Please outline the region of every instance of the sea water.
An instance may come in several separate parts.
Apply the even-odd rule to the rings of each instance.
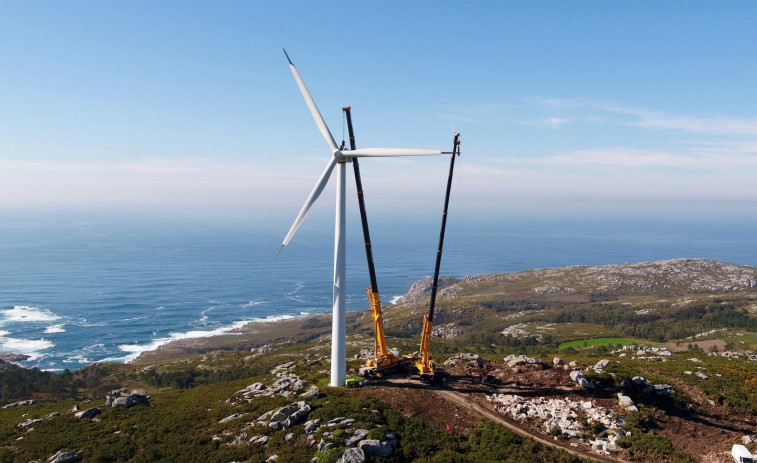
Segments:
[[[0,351],[31,355],[22,365],[55,371],[75,369],[94,362],[128,360],[173,340],[223,334],[248,322],[331,312],[333,259],[333,225],[315,221],[304,227],[275,260],[285,228],[239,225],[133,225],[78,221],[59,222],[3,222],[0,231]],[[757,266],[756,222],[697,222],[569,220],[521,220],[513,221],[457,220],[448,225],[441,274],[453,276],[575,265],[615,264],[685,257],[699,257]],[[412,283],[433,273],[440,221],[413,219],[375,222],[371,229],[379,289],[386,304],[405,293]],[[368,310],[365,289],[368,279],[362,235],[354,220],[348,232],[347,310]]]

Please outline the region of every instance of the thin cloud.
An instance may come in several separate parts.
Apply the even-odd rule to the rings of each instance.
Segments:
[[[677,130],[692,133],[712,135],[757,135],[757,117],[738,117],[722,115],[716,115],[703,117],[699,116],[672,114],[646,108],[630,106],[614,103],[596,101],[589,98],[540,98],[533,100],[540,105],[555,110],[573,111],[582,108],[587,108],[627,117],[620,120],[614,120],[619,124],[658,130]],[[584,117],[591,117],[587,113]],[[613,119],[605,119],[609,122]]]
[[[736,167],[757,167],[757,156],[724,151],[716,152],[701,152],[673,153],[665,151],[643,150],[619,146],[614,147],[579,150],[557,154],[543,158],[538,162],[557,162],[567,164],[588,166],[593,165],[636,168],[683,168],[710,169],[714,171],[725,170]]]
[[[593,165],[642,168],[649,167],[700,167],[701,163],[699,159],[677,154],[660,151],[650,151],[621,147],[610,147],[612,148],[582,150],[554,155],[548,158],[550,161],[570,164]]]
[[[572,120],[567,118],[561,117],[555,117],[553,116],[551,117],[542,118],[530,121],[523,122],[523,124],[533,126],[540,128],[544,128],[559,129],[564,125],[570,122]]]

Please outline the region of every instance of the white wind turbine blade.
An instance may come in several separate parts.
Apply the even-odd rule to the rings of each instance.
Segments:
[[[289,57],[285,50],[283,50],[289,62],[290,68],[292,73],[315,122],[319,130],[333,151],[338,150],[338,147],[314,101],[303,81],[299,73]]]
[[[440,155],[443,153],[437,150],[419,149],[389,148],[365,148],[347,151],[343,151],[342,155],[346,157],[381,157],[404,156],[425,156]]]
[[[287,245],[290,240],[296,232],[315,201],[319,196],[327,184],[331,174],[337,162],[337,158],[332,156],[330,160],[303,206],[296,218],[292,226],[283,241],[279,252],[280,254],[282,248]]]

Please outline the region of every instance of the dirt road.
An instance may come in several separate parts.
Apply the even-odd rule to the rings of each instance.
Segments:
[[[500,413],[490,410],[475,402],[470,400],[462,394],[453,390],[439,390],[438,393],[446,399],[470,410],[480,416],[501,424],[517,434],[533,439],[543,444],[559,448],[577,456],[595,461],[608,462],[617,462],[626,463],[622,459],[591,453],[574,448],[562,442],[551,439],[531,429],[520,426],[518,422],[508,419]]]
[[[585,459],[602,462],[625,463],[625,460],[610,456],[597,454],[572,447],[563,441],[554,440],[535,430],[522,426],[519,422],[510,419],[479,402],[484,402],[484,390],[479,387],[460,384],[455,384],[454,388],[434,388],[427,386],[421,386],[418,382],[405,378],[392,378],[384,381],[384,387],[373,388],[355,391],[355,395],[369,395],[388,402],[404,413],[418,417],[432,423],[453,423],[453,429],[460,433],[473,426],[482,417],[502,425],[519,435],[533,439],[545,445],[561,449]]]

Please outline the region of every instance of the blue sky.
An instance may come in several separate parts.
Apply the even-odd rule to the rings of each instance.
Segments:
[[[303,2],[1,2],[0,6],[0,214],[31,213],[145,214],[206,220],[292,221],[330,154],[308,113],[280,49],[287,48],[337,140],[342,140],[342,105],[352,105],[359,147],[383,146],[449,149],[454,130],[462,133],[462,153],[454,194],[469,216],[692,217],[742,218],[757,213],[757,5],[753,2],[590,2]],[[360,162],[372,218],[439,212],[448,159],[373,159]],[[333,190],[326,190],[311,214],[325,218],[333,215]]]

